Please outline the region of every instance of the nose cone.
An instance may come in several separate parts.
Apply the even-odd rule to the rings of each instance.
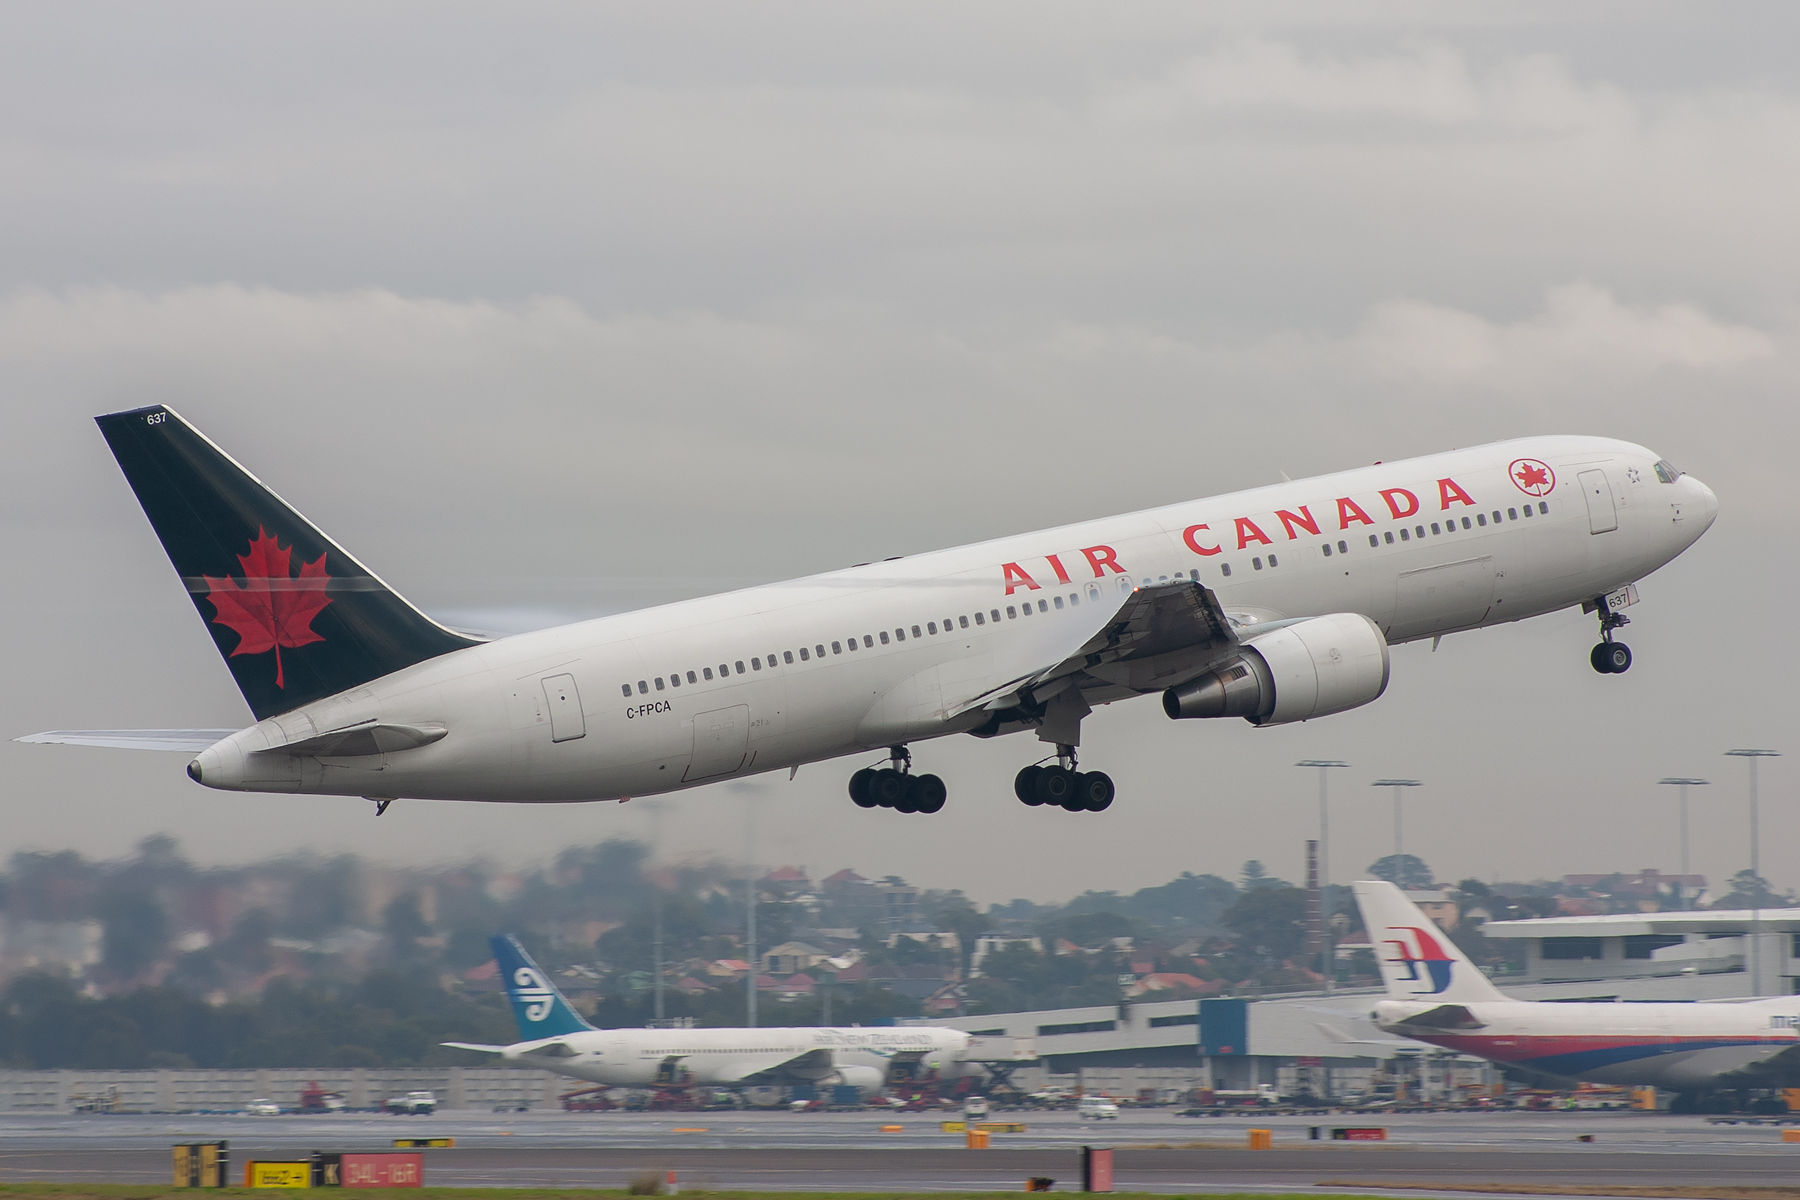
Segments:
[[[1710,528],[1718,513],[1718,503],[1716,495],[1707,485],[1690,475],[1685,475],[1682,480],[1692,489],[1698,510],[1696,515],[1700,533]]]

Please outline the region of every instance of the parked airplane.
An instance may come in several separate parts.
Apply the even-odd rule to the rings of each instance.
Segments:
[[[1647,1085],[1680,1090],[1771,1086],[1770,1078],[1751,1071],[1800,1045],[1800,997],[1679,1003],[1539,1002],[1513,1000],[1497,989],[1460,949],[1391,882],[1363,880],[1354,884],[1355,895],[1382,971],[1389,999],[1378,1002],[1370,1017],[1381,1030],[1549,1076],[1616,1085]]]
[[[721,1086],[776,1084],[851,1085],[868,1095],[880,1090],[897,1067],[909,1074],[931,1070],[946,1078],[961,1071],[958,1056],[970,1045],[971,1035],[958,1029],[925,1026],[781,1028],[597,1029],[578,1014],[514,938],[499,934],[490,941],[522,1040],[506,1047],[447,1041],[446,1046],[498,1055],[505,1060],[608,1086],[694,1085]]]
[[[1258,726],[1308,720],[1373,702],[1388,685],[1389,645],[1580,606],[1599,613],[1601,638],[1589,657],[1599,672],[1625,672],[1632,654],[1614,635],[1642,579],[1693,544],[1717,514],[1713,492],[1641,446],[1596,437],[1536,437],[1407,460],[900,559],[485,642],[434,623],[165,406],[98,417],[100,427],[257,720],[246,730],[56,731],[21,740],[198,751],[187,772],[203,786],[235,790],[368,796],[382,813],[393,797],[549,803],[633,797],[850,755],[885,751],[889,765],[859,768],[848,781],[858,806],[935,813],[946,801],[940,778],[912,772],[911,744],[959,732],[984,737],[1029,730],[1055,750],[1015,778],[1024,803],[1098,812],[1114,799],[1109,776],[1077,768],[1081,721],[1097,705],[1154,693],[1171,719],[1241,717]]]

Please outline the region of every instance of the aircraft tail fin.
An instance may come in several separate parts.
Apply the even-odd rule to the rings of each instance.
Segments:
[[[1433,921],[1394,884],[1381,879],[1354,882],[1353,890],[1380,967],[1389,998],[1398,1000],[1469,1003],[1508,1000]]]
[[[506,934],[497,934],[489,941],[523,1042],[590,1030],[595,1028],[575,1011],[515,938]]]
[[[421,613],[172,410],[155,406],[97,417],[96,421],[257,720],[281,713],[439,655],[480,643],[443,627]]]

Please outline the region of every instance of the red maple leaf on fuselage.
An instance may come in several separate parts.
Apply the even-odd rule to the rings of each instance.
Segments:
[[[296,576],[290,572],[291,548],[281,548],[275,539],[259,527],[258,536],[249,543],[249,554],[239,556],[245,580],[241,586],[232,578],[203,577],[209,589],[207,597],[217,612],[213,622],[227,627],[239,635],[240,641],[230,656],[276,652],[276,687],[284,687],[280,648],[292,648],[326,640],[309,627],[314,617],[333,601],[324,593],[328,584],[324,553],[312,563],[302,563]]]
[[[1543,467],[1526,464],[1521,466],[1516,476],[1522,486],[1526,488],[1542,487],[1550,482],[1547,472]]]

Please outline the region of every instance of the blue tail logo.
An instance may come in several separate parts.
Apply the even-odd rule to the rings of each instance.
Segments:
[[[522,1040],[530,1041],[590,1030],[594,1028],[574,1010],[520,944],[510,935],[501,934],[493,937],[490,943]]]

